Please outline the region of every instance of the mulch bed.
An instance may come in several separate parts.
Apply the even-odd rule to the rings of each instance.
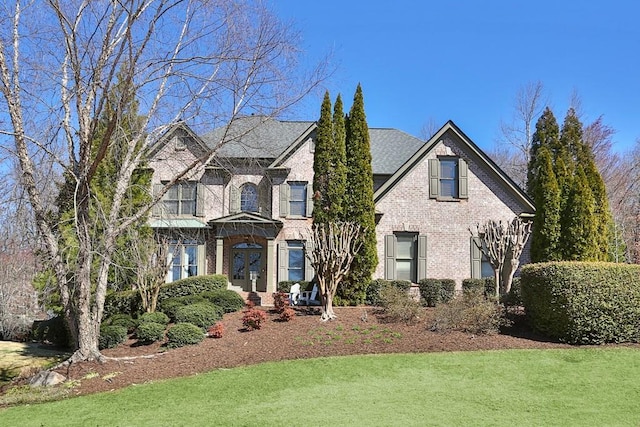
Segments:
[[[103,354],[108,358],[105,363],[89,362],[78,363],[57,370],[71,380],[76,380],[78,384],[73,390],[74,394],[81,395],[118,389],[131,385],[196,374],[222,368],[229,368],[271,361],[357,354],[433,352],[511,349],[538,349],[571,347],[565,344],[549,341],[534,335],[520,322],[496,335],[473,335],[459,332],[439,333],[430,330],[433,320],[433,309],[425,309],[423,317],[415,324],[389,323],[372,307],[339,307],[335,310],[338,318],[330,322],[320,322],[318,308],[298,308],[296,317],[288,322],[279,322],[276,314],[270,312],[263,328],[247,332],[242,325],[242,312],[226,314],[223,320],[225,332],[222,338],[206,338],[201,344],[174,349],[168,349],[161,343],[139,346],[133,338],[116,348],[104,350]]]

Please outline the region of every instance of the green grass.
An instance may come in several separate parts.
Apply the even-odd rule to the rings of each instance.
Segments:
[[[0,412],[0,425],[43,426],[82,426],[93,425],[126,426],[208,426],[280,426],[361,425],[384,426],[473,425],[538,426],[542,425],[581,426],[589,425],[638,426],[640,422],[640,350],[629,348],[583,348],[562,350],[516,350],[487,352],[357,356],[280,362],[213,372],[193,377],[131,387],[118,391],[42,404],[10,408]]]

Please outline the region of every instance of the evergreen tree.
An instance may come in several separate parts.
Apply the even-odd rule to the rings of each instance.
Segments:
[[[540,166],[536,164],[537,157],[537,153],[540,147],[545,146],[550,151],[557,147],[559,138],[559,126],[552,111],[547,107],[536,124],[536,129],[532,137],[528,168],[527,173],[527,192],[529,196],[533,198],[535,191],[534,187],[538,184],[538,178],[537,174]]]
[[[343,102],[339,93],[334,106],[333,123],[333,139],[334,143],[332,153],[331,151],[332,169],[329,184],[329,192],[331,200],[333,200],[332,207],[332,220],[339,220],[344,219],[344,199],[346,190],[347,178],[346,139],[346,130],[345,115],[343,109]]]
[[[587,261],[592,261],[597,259],[596,234],[597,228],[597,224],[594,212],[594,199],[591,192],[587,178],[581,165],[577,165],[576,174],[567,202],[567,207],[561,221],[561,227],[562,231],[561,240],[564,260]]]
[[[376,245],[375,224],[375,207],[373,197],[373,176],[371,162],[371,154],[369,132],[364,109],[364,101],[361,87],[359,84],[354,95],[354,100],[346,122],[347,183],[344,202],[344,220],[358,223],[364,230],[361,235],[362,247],[355,256],[349,275],[343,282],[339,290],[338,295],[347,302],[352,304],[362,302],[373,272],[378,262]]]
[[[331,167],[331,153],[334,143],[334,137],[333,124],[331,114],[331,103],[329,93],[326,90],[321,107],[320,117],[317,123],[314,152],[313,171],[314,169],[313,192],[314,207],[312,215],[314,223],[328,223],[330,219],[331,215],[332,202],[329,197],[329,183]]]
[[[532,235],[531,252],[531,258],[533,262],[542,262],[560,260],[561,254],[559,249],[560,231],[560,192],[553,168],[551,154],[547,146],[541,146],[536,155],[536,162],[539,168],[535,171],[538,181],[533,198],[536,209]]]

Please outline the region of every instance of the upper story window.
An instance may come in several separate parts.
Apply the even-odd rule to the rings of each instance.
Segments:
[[[181,182],[175,184],[169,188],[163,196],[160,202],[153,207],[153,216],[204,216],[204,193],[203,186],[196,182]],[[154,195],[164,190],[166,184],[154,184]]]
[[[307,183],[297,182],[289,182],[290,189],[289,210],[289,214],[293,216],[306,216],[307,187]]]
[[[441,200],[455,200],[468,198],[468,168],[467,164],[462,158],[454,157],[441,157],[429,160],[429,197]]]
[[[240,195],[240,199],[241,211],[246,212],[259,212],[258,199],[258,192],[257,188],[254,184],[248,183],[242,186]]]

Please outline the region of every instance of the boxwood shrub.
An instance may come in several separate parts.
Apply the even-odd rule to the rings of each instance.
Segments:
[[[125,326],[113,325],[105,325],[100,328],[100,334],[98,343],[99,345],[99,349],[103,349],[112,348],[117,346],[125,342],[127,338],[127,329]]]
[[[128,290],[126,291],[112,292],[107,294],[105,298],[103,317],[103,319],[109,318],[116,314],[128,314],[135,317],[137,314],[142,312],[142,304],[139,292],[135,290]]]
[[[222,308],[208,302],[202,302],[180,307],[176,309],[175,313],[176,323],[191,323],[205,330],[210,326],[214,325],[216,322],[222,318],[223,310]]]
[[[239,294],[232,290],[224,289],[213,291],[207,291],[200,294],[201,297],[215,305],[221,307],[225,313],[235,312],[241,310],[245,305],[245,301]]]
[[[138,319],[134,319],[128,314],[122,313],[118,313],[106,319],[102,323],[102,325],[109,326],[123,326],[127,328],[127,332],[131,333],[135,330],[139,323],[140,323]]]
[[[166,326],[170,321],[170,319],[168,315],[162,312],[158,312],[148,313],[148,312],[142,314],[139,318],[139,323],[149,323],[149,322],[161,324]]]
[[[181,307],[191,304],[207,302],[205,298],[200,295],[189,295],[181,297],[169,298],[162,301],[162,302],[159,306],[159,311],[163,312],[169,317],[171,321],[176,321],[176,310]]]
[[[136,336],[139,342],[145,344],[163,340],[166,328],[166,324],[163,324],[151,321],[147,321],[140,324],[136,331]]]
[[[170,348],[175,348],[190,345],[197,344],[204,340],[205,335],[201,328],[191,323],[180,323],[171,327],[167,332],[167,346]]]
[[[600,344],[610,342],[640,342],[640,265],[586,262],[552,262],[526,265],[521,270],[521,293],[526,313],[533,328],[537,331],[550,337],[574,344]]]
[[[435,307],[437,304],[449,302],[455,294],[455,281],[452,279],[439,279],[427,278],[419,281],[419,287],[422,304],[428,307]]]
[[[210,291],[227,288],[228,280],[226,275],[204,275],[202,276],[194,276],[169,283],[161,286],[158,297],[160,303],[167,298],[171,298],[192,295],[196,295],[206,291]]]

